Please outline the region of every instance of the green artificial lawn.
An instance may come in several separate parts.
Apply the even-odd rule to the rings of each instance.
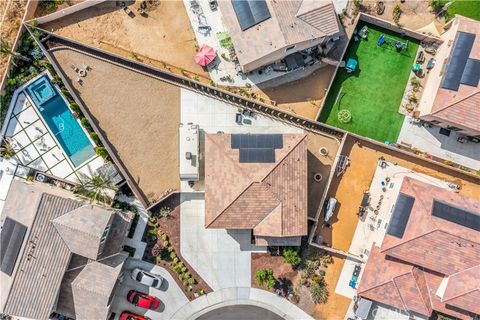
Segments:
[[[469,1],[456,1],[449,7],[447,11],[449,15],[453,18],[454,15],[457,14],[473,19],[478,20],[480,21],[480,1],[476,0],[471,0]],[[447,2],[449,1],[444,1]]]
[[[404,116],[398,112],[403,94],[412,68],[418,47],[418,41],[407,37],[402,39],[399,34],[368,24],[368,40],[362,40],[358,42],[351,40],[343,59],[347,62],[350,57],[358,61],[357,69],[352,73],[347,73],[344,68],[339,68],[318,120],[336,127],[383,142],[387,141],[396,142],[403,122]],[[408,49],[397,52],[394,47],[383,44],[380,48],[377,43],[381,34],[385,34],[388,38],[404,41],[408,39]],[[345,124],[340,122],[337,117],[338,111],[345,108],[352,113],[352,122]],[[361,29],[364,24],[359,23],[357,30]]]

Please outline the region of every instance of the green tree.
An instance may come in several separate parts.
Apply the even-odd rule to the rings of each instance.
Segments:
[[[270,268],[266,269],[260,269],[256,271],[256,281],[258,286],[264,286],[268,289],[272,289],[275,285],[276,284],[276,280],[273,275],[273,270]]]
[[[283,254],[284,262],[290,264],[295,267],[299,265],[301,261],[301,259],[299,255],[298,250],[294,248],[286,248],[285,250],[284,248]]]
[[[2,56],[6,56],[10,55],[26,62],[31,62],[31,59],[19,53],[12,50],[10,45],[8,41],[2,37],[0,37],[0,55]]]
[[[99,202],[110,205],[112,204],[112,198],[108,194],[109,191],[116,191],[116,188],[112,182],[110,177],[103,173],[97,172],[93,173],[90,173],[90,175],[83,174],[79,174],[80,183],[76,190],[77,193],[82,195],[88,198],[93,202]]]
[[[323,278],[319,281],[312,281],[310,288],[311,293],[311,297],[314,302],[318,304],[319,303],[326,303],[329,294],[327,285],[324,280]]]

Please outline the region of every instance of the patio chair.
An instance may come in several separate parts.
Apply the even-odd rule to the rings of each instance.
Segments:
[[[243,117],[241,113],[236,113],[236,116],[235,121],[238,125],[242,125],[242,121]]]

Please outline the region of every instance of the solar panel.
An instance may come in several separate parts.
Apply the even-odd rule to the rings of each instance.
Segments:
[[[460,82],[463,84],[475,87],[479,86],[478,85],[479,80],[480,76],[480,60],[472,59],[468,59],[465,68]]]
[[[231,139],[231,149],[252,148],[268,148],[279,149],[283,148],[283,136],[280,134],[232,134]]]
[[[434,200],[432,208],[432,216],[434,216],[446,220],[477,231],[480,231],[480,213],[476,214],[453,206],[447,203],[436,200]]]
[[[442,88],[451,90],[458,91],[459,87],[466,64],[475,40],[476,35],[474,34],[462,32],[457,32],[454,45],[452,52],[442,84]]]
[[[389,225],[387,230],[387,234],[394,236],[398,238],[402,238],[414,204],[415,200],[413,197],[400,193],[397,199],[395,206],[394,211],[390,220]]]
[[[241,148],[239,155],[239,163],[275,163],[275,149],[271,148]]]
[[[0,262],[0,270],[10,276],[12,273],[27,229],[27,227],[19,223],[14,220],[7,217],[4,222],[1,232],[0,239],[1,239]]]
[[[264,0],[232,0],[232,4],[238,21],[240,25],[241,30],[244,31],[270,18],[271,16],[267,5]]]

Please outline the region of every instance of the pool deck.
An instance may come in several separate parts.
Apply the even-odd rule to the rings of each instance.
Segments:
[[[24,170],[17,170],[15,176],[25,177],[25,168],[31,168],[40,171],[74,182],[79,182],[77,173],[89,175],[104,164],[106,162],[96,154],[79,166],[73,164],[52,132],[49,128],[33,101],[25,92],[26,88],[40,77],[47,73],[45,72],[23,85],[15,91],[6,120],[2,129],[2,133],[15,151],[14,161]],[[88,133],[84,130],[86,136],[88,137]]]

